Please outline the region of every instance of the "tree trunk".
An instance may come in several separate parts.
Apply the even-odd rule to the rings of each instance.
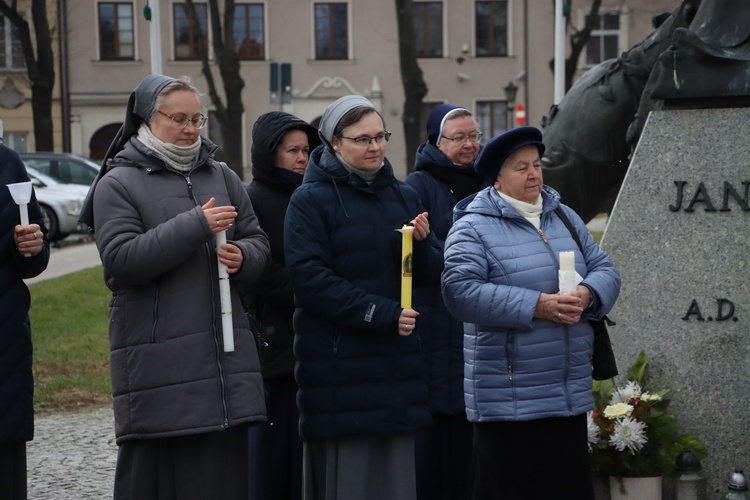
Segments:
[[[244,180],[244,167],[242,157],[242,119],[244,111],[242,96],[244,81],[240,75],[240,66],[232,35],[232,28],[234,20],[234,0],[225,0],[224,5],[224,14],[222,19],[217,0],[209,0],[208,4],[212,33],[213,47],[226,98],[226,105],[222,100],[209,63],[206,37],[201,31],[194,5],[193,0],[186,0],[186,12],[196,35],[202,63],[202,72],[207,81],[208,93],[215,108],[214,115],[219,124],[221,132],[221,159]]]
[[[590,38],[591,32],[598,24],[599,20],[598,14],[601,6],[602,0],[592,0],[588,18],[585,26],[580,30],[573,28],[573,33],[569,36],[570,44],[570,52],[564,63],[565,70],[564,87],[566,92],[572,87],[573,79],[578,68],[579,59],[581,54],[586,47]],[[565,22],[565,29],[566,33],[571,29],[570,16],[568,13]],[[555,62],[553,58],[549,63],[550,70],[554,73],[554,66]],[[568,9],[572,12],[572,0],[568,0]]]
[[[52,110],[52,95],[55,79],[54,58],[45,0],[32,0],[31,10],[36,42],[36,55],[31,39],[29,23],[19,14],[15,0],[11,5],[4,1],[0,1],[0,13],[7,17],[13,25],[17,27],[21,41],[28,75],[30,82],[35,144],[36,151],[54,151],[54,144]]]
[[[599,11],[601,6],[602,0],[593,0],[585,26],[580,30],[573,33],[570,37],[571,48],[570,54],[565,63],[565,91],[569,90],[572,85],[574,76],[577,69],[580,56],[588,43],[592,30],[599,25]],[[569,24],[569,17],[566,23]]]
[[[413,170],[416,153],[422,137],[421,131],[423,127],[421,123],[422,100],[428,91],[421,69],[418,65],[416,43],[413,20],[412,0],[396,0],[396,10],[399,39],[399,56],[402,84],[404,89],[405,99],[403,109],[402,121],[406,146],[406,159],[407,173]]]

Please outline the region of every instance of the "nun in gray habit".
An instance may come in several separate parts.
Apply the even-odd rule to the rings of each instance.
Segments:
[[[285,220],[285,259],[296,302],[294,318],[297,395],[304,452],[304,500],[414,500],[416,496],[414,452],[414,432],[427,426],[431,419],[420,351],[418,310],[400,307],[401,259],[401,235],[397,230],[404,224],[414,224],[413,279],[416,284],[439,276],[443,257],[415,189],[396,179],[385,153],[389,133],[382,118],[369,100],[359,96],[344,96],[327,107],[318,129],[323,144],[312,152],[302,185],[292,195]]]
[[[116,441],[119,446],[113,499],[246,499],[248,495],[247,425],[265,421],[264,393],[256,346],[240,301],[238,284],[250,290],[268,265],[270,249],[267,237],[258,225],[252,206],[238,176],[212,159],[217,147],[198,133],[205,123],[197,90],[189,79],[152,75],[143,80],[130,97],[123,126],[109,150],[99,176],[88,196],[81,220],[94,229],[106,283],[112,293],[109,310],[110,361]],[[226,351],[223,339],[217,256],[230,274],[234,351]],[[225,231],[228,243],[216,250],[215,235]]]

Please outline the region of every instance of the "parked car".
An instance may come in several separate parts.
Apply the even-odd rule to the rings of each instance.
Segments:
[[[98,174],[100,165],[90,159],[77,155],[69,153],[47,152],[27,152],[18,154],[27,165],[42,173],[51,177],[62,183],[69,184],[78,184],[87,186],[91,185],[94,179]]]
[[[81,208],[90,186],[61,183],[49,176],[42,173],[27,165],[27,171],[34,188],[38,202],[42,209],[44,217],[44,223],[48,230],[48,237],[51,242],[63,239],[71,234],[87,232],[87,228],[78,222]]]

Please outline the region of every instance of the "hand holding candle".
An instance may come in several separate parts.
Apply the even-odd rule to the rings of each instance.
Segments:
[[[410,309],[412,304],[412,263],[413,241],[413,235],[414,227],[405,225],[401,229],[396,230],[402,233],[402,251],[401,262],[402,266],[401,279],[401,307],[405,309]]]

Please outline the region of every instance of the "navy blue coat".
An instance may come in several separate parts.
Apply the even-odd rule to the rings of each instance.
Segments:
[[[399,337],[401,236],[397,229],[424,211],[417,194],[411,187],[395,179],[387,160],[370,186],[355,174],[349,173],[328,148],[322,145],[312,153],[302,186],[292,195],[285,222],[285,256],[296,300],[294,353],[297,359],[295,374],[299,386],[300,432],[304,439],[323,439],[411,432],[428,425],[431,419],[421,361],[418,335]],[[433,235],[414,245],[413,273],[415,282],[437,277],[442,267],[442,255]]]
[[[24,165],[16,153],[0,143],[0,196],[1,216],[0,251],[2,255],[0,262],[0,443],[25,442],[33,439],[33,391],[31,327],[29,317],[30,293],[22,279],[37,276],[46,269],[50,253],[41,210],[34,194],[28,206],[29,222],[38,224],[45,235],[42,251],[34,257],[24,258],[15,247],[14,228],[20,221],[20,212],[8,189],[7,184],[29,181]]]
[[[463,323],[451,315],[444,305],[439,280],[434,285],[417,288],[414,292],[414,309],[420,312],[418,331],[422,340],[422,351],[428,379],[430,405],[434,413],[453,415],[465,413],[463,382],[464,363],[463,352]],[[404,181],[414,187],[429,214],[430,227],[442,248],[453,221],[453,209],[457,202],[486,186],[486,181],[474,171],[472,165],[463,166],[454,164],[435,146],[426,142],[418,148],[414,171]]]

